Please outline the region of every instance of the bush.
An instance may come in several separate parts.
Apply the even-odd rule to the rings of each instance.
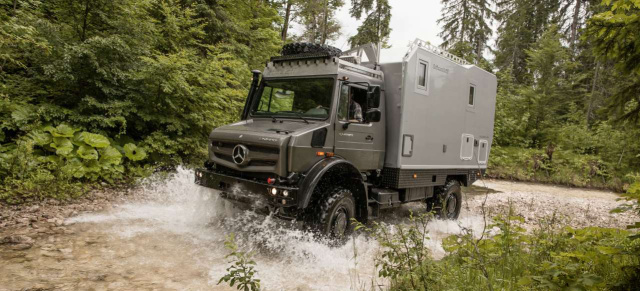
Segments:
[[[378,258],[379,275],[390,280],[392,290],[580,290],[634,290],[640,283],[640,258],[637,254],[640,247],[640,240],[630,240],[629,232],[624,230],[592,227],[581,229],[557,226],[553,218],[540,222],[540,227],[529,233],[519,225],[524,218],[516,216],[511,211],[494,219],[492,224],[479,234],[467,229],[460,234],[447,237],[442,243],[447,255],[438,262],[429,257],[424,241],[428,238],[425,227],[431,217],[427,215],[412,217],[410,225],[391,230],[377,224],[367,229],[381,244],[383,249]]]
[[[90,4],[76,1],[18,1],[13,5],[0,4],[0,147],[3,176],[0,188],[22,195],[12,201],[58,196],[40,190],[50,183],[75,184],[82,182],[112,182],[144,173],[152,167],[170,169],[180,164],[199,164],[206,156],[207,136],[213,128],[237,120],[245,99],[252,69],[260,68],[269,57],[279,53],[281,42],[276,24],[279,20],[278,12],[267,2],[149,0],[92,0]],[[18,148],[29,151],[28,156],[14,151]],[[5,201],[12,194],[2,193]]]
[[[132,143],[121,145],[104,136],[80,130],[61,123],[56,127],[48,126],[29,132],[26,137],[22,138],[15,144],[0,146],[0,172],[5,178],[1,185],[4,189],[0,199],[10,203],[17,203],[49,197],[58,199],[77,196],[82,193],[81,182],[105,182],[112,184],[127,178],[142,176],[149,173],[149,168],[138,163],[146,158],[146,151]]]
[[[492,150],[487,173],[491,177],[496,178],[548,183],[552,183],[569,186],[603,188],[621,192],[634,180],[624,175],[631,170],[617,168],[615,164],[608,163],[599,156],[591,154],[577,154],[570,150],[558,149],[553,149],[550,157],[548,149],[529,149],[514,147],[502,147],[494,146]]]

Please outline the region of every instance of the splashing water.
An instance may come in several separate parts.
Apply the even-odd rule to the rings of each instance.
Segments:
[[[71,218],[67,222],[93,231],[107,234],[105,244],[117,253],[119,243],[138,250],[129,259],[149,268],[152,261],[155,268],[172,267],[174,277],[163,285],[167,287],[175,286],[179,289],[212,289],[228,290],[223,286],[216,286],[218,280],[224,275],[229,264],[225,258],[224,239],[231,233],[235,233],[241,249],[255,252],[257,274],[265,290],[347,290],[358,289],[382,282],[376,277],[375,258],[380,248],[376,241],[363,235],[355,236],[352,241],[341,247],[331,247],[315,239],[312,234],[302,231],[292,223],[268,216],[261,215],[249,210],[242,210],[218,196],[216,191],[195,185],[193,172],[180,167],[175,174],[161,182],[149,183],[141,190],[143,199],[117,206],[109,212],[86,214]],[[473,229],[477,232],[482,230],[483,222],[481,217],[463,213],[459,221],[432,221],[429,226],[431,240],[428,244],[436,258],[443,255],[441,239],[448,235],[460,232],[461,226]],[[424,206],[416,202],[391,211],[386,211],[379,221],[392,225],[406,223],[410,211],[417,212],[424,211]],[[190,281],[205,281],[199,285]]]

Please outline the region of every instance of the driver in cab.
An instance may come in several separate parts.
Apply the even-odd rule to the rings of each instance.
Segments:
[[[353,91],[354,90],[349,90],[349,101],[350,99],[349,108],[349,122],[356,123],[362,123],[363,121],[363,114],[361,105],[356,101],[354,100]]]

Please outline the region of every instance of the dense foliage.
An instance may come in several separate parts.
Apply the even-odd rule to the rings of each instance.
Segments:
[[[391,33],[390,23],[391,17],[391,7],[387,0],[352,0],[351,2],[352,6],[350,10],[350,15],[359,20],[362,18],[364,12],[365,16],[362,24],[358,29],[357,34],[349,38],[349,42],[352,48],[370,43],[378,44],[385,48],[391,47],[388,43],[390,33]]]
[[[0,182],[4,190],[22,188],[33,197],[70,192],[41,181],[95,181],[112,183],[147,173],[151,170],[191,162],[204,155],[207,134],[213,127],[234,121],[241,109],[252,69],[259,69],[270,56],[277,54],[282,44],[299,39],[322,43],[334,41],[341,31],[335,13],[346,1],[273,0],[214,1],[202,0],[51,0],[0,0],[0,172],[5,178]],[[640,131],[638,124],[639,45],[637,36],[640,8],[637,1],[555,0],[534,1],[512,0],[495,2],[482,0],[443,1],[442,34],[447,48],[486,69],[496,71],[499,82],[493,155],[490,161],[490,174],[499,177],[554,182],[572,185],[605,187],[620,190],[629,186],[630,176],[640,168]],[[124,157],[124,145],[131,144],[147,153],[142,161],[123,160],[116,171],[109,170],[84,176],[63,174],[60,170],[77,160],[65,157],[59,160],[39,158],[57,155],[54,147],[37,140],[39,132],[65,125],[77,131],[103,136]],[[386,0],[352,0],[350,14],[364,21],[350,43],[356,45],[371,41],[387,44],[390,31],[391,7]],[[497,24],[495,48],[490,44],[491,26],[495,20]],[[296,35],[288,32],[293,22],[301,26]],[[81,146],[75,144],[71,154],[77,156]]]
[[[581,229],[560,226],[553,216],[540,222],[538,227],[531,231],[525,230],[521,225],[524,219],[510,211],[501,216],[497,216],[480,234],[464,228],[461,234],[448,237],[442,242],[446,253],[442,260],[433,260],[427,243],[429,239],[426,227],[431,218],[430,214],[412,217],[410,225],[401,225],[391,228],[377,224],[370,228],[359,225],[373,235],[383,245],[382,253],[378,256],[376,265],[379,271],[379,276],[390,280],[392,290],[635,290],[640,283],[640,239],[633,239],[626,230],[590,227]]]
[[[277,25],[280,20],[276,10],[262,1],[148,0],[90,0],[76,1],[0,0],[0,154],[0,171],[3,175],[2,188],[28,189],[14,200],[18,201],[35,193],[51,196],[67,191],[48,187],[42,177],[57,177],[46,180],[100,181],[109,182],[141,174],[136,163],[116,163],[116,157],[127,154],[133,145],[145,153],[144,165],[159,167],[187,163],[205,154],[206,137],[212,128],[235,120],[241,110],[250,76],[250,69],[260,68],[266,58],[279,52],[280,46]],[[97,144],[89,137],[100,137],[101,142]]]
[[[495,134],[490,169],[490,174],[497,177],[506,177],[555,182],[578,186],[600,186],[618,190],[626,189],[632,180],[628,177],[640,168],[640,129],[637,117],[638,91],[637,55],[640,50],[635,36],[638,20],[638,6],[628,1],[567,1],[547,0],[538,2],[513,0],[498,2],[496,18],[499,22],[494,64],[497,70],[498,82]]]

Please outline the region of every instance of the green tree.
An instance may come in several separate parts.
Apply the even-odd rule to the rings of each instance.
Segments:
[[[295,40],[302,40],[314,43],[325,44],[329,41],[334,41],[340,36],[340,23],[335,17],[335,12],[344,5],[344,0],[299,0],[298,5],[298,9],[295,14],[298,21],[303,27],[303,31]]]
[[[602,4],[610,6],[610,10],[598,14],[589,20],[589,25],[586,37],[593,43],[595,53],[599,59],[604,61],[608,60],[616,62],[616,67],[622,74],[626,74],[631,78],[626,83],[619,86],[609,102],[610,112],[618,116],[620,120],[626,120],[634,122],[640,121],[640,102],[638,98],[640,90],[640,5],[639,1],[623,0],[612,1],[606,0]]]
[[[531,85],[523,89],[522,94],[524,96],[527,107],[527,112],[530,117],[526,129],[531,138],[533,145],[541,145],[547,129],[551,128],[553,124],[559,117],[564,115],[566,109],[570,102],[565,97],[569,91],[569,86],[566,75],[569,68],[574,65],[570,60],[569,50],[561,44],[561,37],[556,26],[552,26],[542,34],[541,38],[533,45],[532,49],[526,51],[527,57],[527,67],[531,72],[533,79]]]
[[[391,31],[390,25],[391,15],[391,7],[387,0],[352,0],[352,6],[350,10],[350,15],[360,21],[364,13],[366,15],[365,19],[358,29],[358,33],[348,39],[352,48],[361,45],[370,43],[381,44],[383,48],[390,48],[388,42]]]
[[[555,0],[506,0],[497,2],[497,11],[496,18],[499,22],[498,31],[498,35],[496,40],[495,65],[500,69],[505,69],[510,68],[514,76],[516,82],[522,83],[531,81],[531,76],[527,67],[527,60],[528,56],[526,52],[532,45],[538,41],[542,34],[549,25],[556,22],[556,17],[559,6],[559,1]]]
[[[68,177],[59,179],[61,184],[68,179],[86,179],[82,177],[57,174],[60,169],[72,166],[74,159],[63,159],[51,166],[53,161],[41,161],[39,152],[51,152],[49,148],[36,144],[31,146],[34,133],[45,127],[66,124],[79,131],[105,136],[121,155],[143,152],[148,154],[144,162],[155,166],[172,166],[206,157],[206,138],[211,129],[237,119],[246,95],[251,69],[261,68],[269,57],[277,54],[281,46],[279,34],[280,17],[272,6],[261,0],[232,1],[184,0],[54,0],[48,1],[20,0],[15,7],[7,1],[0,2],[0,173],[6,170],[13,160],[25,161],[23,170],[41,174],[32,177],[41,181],[56,181],[50,177]],[[102,150],[93,150],[79,143],[77,156],[88,161],[92,170],[96,151],[100,155]],[[131,164],[126,170],[135,175],[137,164]],[[110,178],[103,173],[97,173],[91,177]],[[66,142],[63,148],[76,150]],[[126,144],[138,145],[134,150],[131,146],[125,148]],[[16,155],[20,151],[30,154]]]
[[[473,52],[479,57],[482,57],[484,51],[487,46],[487,43],[492,33],[491,24],[495,17],[495,13],[491,8],[493,0],[442,0],[442,17],[436,21],[443,26],[440,35],[443,39],[442,46],[448,49],[455,47],[459,43],[467,43],[473,48]]]

